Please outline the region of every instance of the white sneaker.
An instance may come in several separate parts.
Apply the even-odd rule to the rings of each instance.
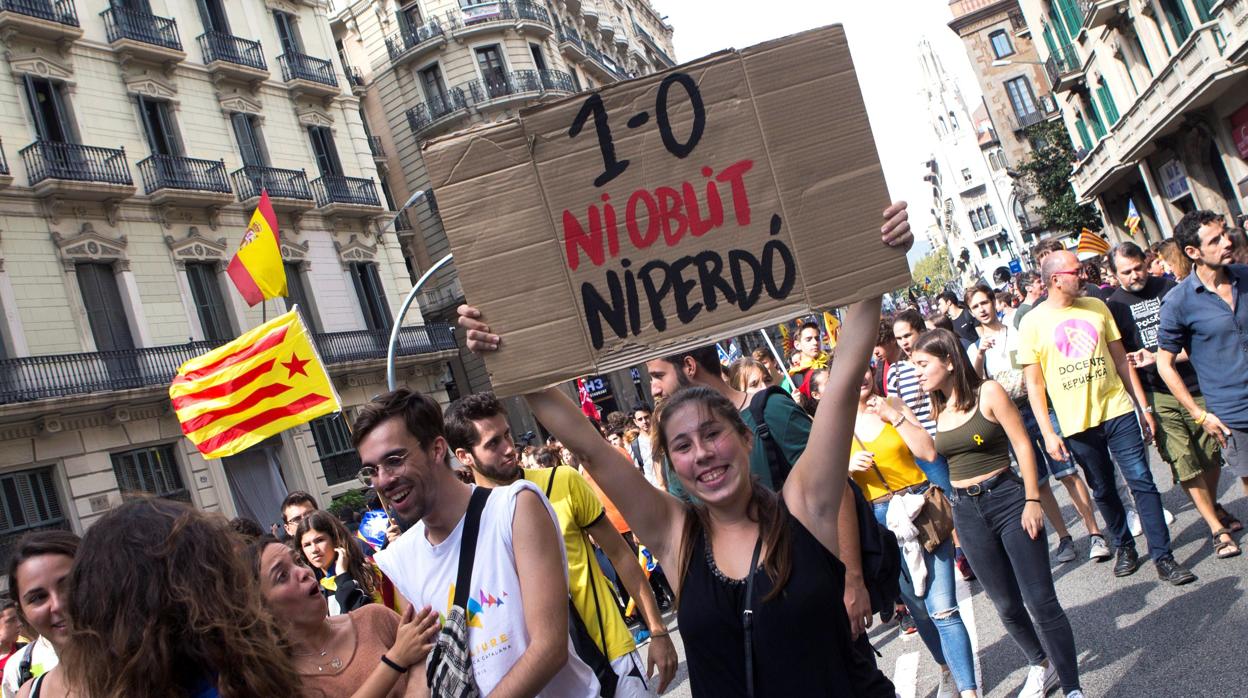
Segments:
[[[1093,534],[1089,536],[1089,559],[1098,562],[1102,562],[1111,558],[1112,554],[1103,536],[1099,534]]]
[[[1084,693],[1080,690],[1075,690],[1066,694],[1066,698],[1085,698]]]
[[[940,672],[940,678],[937,695],[937,698],[955,698],[957,693],[950,671],[945,670]]]
[[[1050,689],[1057,685],[1059,680],[1054,666],[1051,663],[1047,666],[1032,665],[1029,669],[1027,678],[1022,689],[1017,698],[1044,698]]]
[[[1165,522],[1167,526],[1172,525],[1175,519],[1174,515],[1167,509],[1163,509],[1163,515]]]
[[[1141,522],[1138,513],[1134,510],[1127,510],[1127,525],[1133,537],[1139,537],[1143,531]]]

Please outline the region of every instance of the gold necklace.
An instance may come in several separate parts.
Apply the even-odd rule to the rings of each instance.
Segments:
[[[343,662],[339,656],[335,655],[331,657],[327,663],[322,663],[316,660],[317,667],[317,671],[323,673],[327,664],[332,670],[337,671],[341,670],[343,666]],[[292,650],[292,655],[298,657],[318,657],[322,659],[328,656],[328,647],[319,651],[319,655],[315,652],[299,652]],[[332,633],[330,640],[332,643]]]

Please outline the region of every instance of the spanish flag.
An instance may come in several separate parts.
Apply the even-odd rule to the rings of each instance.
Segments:
[[[1103,255],[1108,253],[1110,249],[1109,243],[1102,237],[1098,234],[1086,228],[1083,228],[1079,240],[1076,251],[1077,254],[1082,254]]]
[[[266,190],[262,190],[261,196],[239,249],[228,265],[227,273],[250,307],[268,299],[287,296],[287,283],[278,240],[278,223]]]
[[[172,382],[169,392],[175,412],[184,433],[206,458],[219,458],[236,454],[284,430],[341,410],[337,394],[296,309],[248,332],[231,342],[183,364]]]

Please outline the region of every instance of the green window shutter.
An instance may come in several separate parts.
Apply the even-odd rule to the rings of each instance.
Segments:
[[[1101,84],[1097,89],[1097,94],[1104,112],[1108,125],[1112,125],[1118,121],[1120,116],[1113,98],[1112,94],[1107,85]]]
[[[1177,45],[1181,44],[1189,37],[1193,30],[1190,20],[1180,0],[1161,0],[1160,3],[1174,34]]]
[[[1076,126],[1079,138],[1085,150],[1090,150],[1092,146],[1091,139],[1089,135],[1086,123],[1083,119],[1076,120]]]

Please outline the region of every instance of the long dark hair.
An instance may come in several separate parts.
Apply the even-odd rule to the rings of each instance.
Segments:
[[[764,597],[763,602],[776,598],[783,590],[791,574],[791,536],[786,521],[786,512],[781,497],[762,485],[757,477],[751,477],[751,491],[747,514],[752,521],[758,522],[766,553],[763,558],[764,569],[773,582],[772,590]],[[739,435],[743,437],[751,432],[734,405],[719,393],[702,385],[681,389],[661,404],[656,414],[656,458],[668,452],[667,427],[672,415],[683,406],[693,405],[723,420]],[[681,540],[680,555],[681,574],[687,572],[692,561],[694,544],[699,532],[710,532],[711,525],[705,505],[689,505]],[[704,545],[711,545],[708,539]]]
[[[17,614],[25,625],[26,620],[23,614],[17,575],[17,571],[21,564],[30,559],[47,555],[58,555],[67,557],[72,560],[76,557],[80,542],[80,537],[69,531],[52,530],[27,533],[19,539],[11,554],[8,567],[8,597],[15,602]]]
[[[86,532],[70,575],[67,611],[71,621],[71,635],[60,661],[69,684],[82,694],[96,698],[120,698],[139,695],[187,696],[196,679],[214,680],[222,698],[299,694],[300,681],[286,652],[278,624],[263,607],[259,588],[236,551],[237,538],[222,515],[204,513],[182,503],[156,498],[134,499],[107,513]]]
[[[323,511],[315,511],[304,517],[298,526],[294,540],[296,549],[302,561],[320,575],[320,571],[309,561],[303,551],[303,539],[305,534],[312,530],[329,536],[334,547],[344,549],[347,560],[346,568],[348,574],[367,595],[372,595],[376,587],[376,577],[344,525],[333,515]]]
[[[963,412],[971,410],[977,405],[979,388],[983,381],[970,364],[959,339],[953,332],[943,329],[933,329],[921,334],[914,346],[914,353],[922,352],[952,366],[953,395],[946,395],[940,390],[933,390],[928,393],[935,414],[941,413],[950,404],[957,410]]]

